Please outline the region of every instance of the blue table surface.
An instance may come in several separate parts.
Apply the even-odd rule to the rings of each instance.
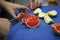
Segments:
[[[21,23],[23,22],[12,20],[11,19],[12,25],[13,23],[11,30],[9,31],[7,39],[10,40],[60,40],[60,36],[55,35],[50,24],[47,25],[42,18],[41,20],[40,18],[41,22],[40,25],[36,28],[31,29],[26,27],[26,25],[24,24]],[[42,11],[46,13],[47,12],[52,10],[56,10],[58,14],[57,15],[56,17],[52,18],[53,19],[53,23],[60,23],[60,8],[57,6],[41,6],[40,9],[41,7]],[[33,12],[34,11],[28,13],[34,15]],[[17,11],[16,10],[16,12],[17,12]]]

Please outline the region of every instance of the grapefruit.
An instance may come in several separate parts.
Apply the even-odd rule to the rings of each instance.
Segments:
[[[32,15],[28,15],[26,16],[22,19],[23,20],[21,21],[27,25],[27,27],[32,28],[36,28],[40,23],[39,17],[37,16]]]
[[[31,15],[26,15],[23,19],[22,17],[22,21],[24,24],[27,20],[28,21],[29,18],[33,16],[30,14]]]
[[[19,13],[17,16],[18,19],[21,20],[23,19],[21,18],[23,18],[28,14],[23,13]]]
[[[56,34],[60,35],[60,24],[58,22],[57,24],[53,24],[51,25],[53,29],[56,33]]]

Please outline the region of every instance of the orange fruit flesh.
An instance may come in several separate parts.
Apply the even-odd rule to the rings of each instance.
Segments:
[[[38,16],[28,15],[22,19],[23,21],[27,26],[27,27],[32,28],[34,28],[38,26],[40,22],[40,21]]]
[[[34,20],[38,20],[40,18],[38,16],[28,15],[22,19],[22,23],[23,22]]]
[[[57,31],[59,34],[60,32],[60,24],[53,24],[52,26],[56,32]]]
[[[36,21],[29,21],[28,20],[27,25],[31,27],[38,26],[39,22],[38,20]]]
[[[58,29],[56,30],[60,31],[60,26],[59,26],[55,28]]]
[[[26,20],[27,22],[27,18],[28,20],[29,18],[33,16],[32,15],[28,15],[23,18],[22,19],[23,24]]]
[[[60,31],[60,24],[57,24],[55,25],[57,30]]]

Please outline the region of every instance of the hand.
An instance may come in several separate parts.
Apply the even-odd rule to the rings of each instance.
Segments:
[[[21,22],[23,17],[24,18],[27,14],[23,13],[19,13],[17,16],[17,17]]]
[[[30,8],[33,10],[38,7],[42,4],[42,0],[30,0]]]
[[[1,5],[5,8],[8,13],[15,19],[17,19],[17,17],[14,12],[16,9],[22,9],[26,12],[23,13],[26,13],[30,10],[25,6],[21,5],[8,2],[4,1],[2,1]]]

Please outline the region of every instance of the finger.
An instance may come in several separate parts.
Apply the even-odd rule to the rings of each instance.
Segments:
[[[32,9],[33,4],[33,0],[30,0],[30,8]]]
[[[35,0],[34,5],[35,3],[35,9],[38,5],[37,1],[38,2],[39,1]]]
[[[24,10],[25,13],[29,12],[31,10],[27,7],[25,6],[20,9]]]
[[[40,5],[40,0],[37,0],[38,7],[37,5],[38,8]]]
[[[38,7],[42,4],[42,0],[38,0]]]
[[[30,11],[30,9],[29,8],[25,6],[20,5],[16,7],[18,8],[16,9],[24,10],[25,12],[26,13]]]
[[[41,3],[42,5],[43,1],[41,0],[40,4]]]
[[[31,11],[30,10],[29,8],[25,6],[26,7],[21,8],[24,9],[27,11]]]
[[[9,14],[15,19],[17,19],[17,16],[15,15],[14,10],[8,10]]]
[[[21,9],[25,10],[30,11],[30,9],[28,7],[24,6],[20,6],[19,10],[20,9]]]

